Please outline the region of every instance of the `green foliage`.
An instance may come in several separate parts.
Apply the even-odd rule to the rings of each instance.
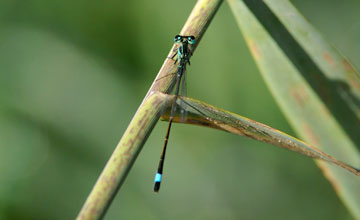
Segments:
[[[180,4],[174,1],[116,1],[96,2],[82,1],[6,0],[0,2],[0,219],[74,219],[121,136],[124,132],[170,48],[174,35],[178,34],[195,1],[185,0]],[[158,123],[108,212],[105,219],[341,219],[352,219],[329,184],[322,176],[310,159],[257,142],[209,129],[202,129],[194,126],[174,125],[167,157],[166,173],[160,194],[154,195],[152,191],[153,177],[160,154],[166,123]],[[265,86],[226,4],[223,4],[192,59],[192,64],[188,69],[188,81],[189,95],[272,126],[288,133],[292,132]],[[301,12],[358,66],[360,57],[358,40],[360,36],[360,29],[357,17],[359,5],[358,1],[347,0],[340,3],[334,0],[304,1],[293,1]]]
[[[269,87],[292,125],[303,139],[332,155],[357,167],[360,167],[360,154],[356,146],[360,146],[360,141],[359,137],[360,127],[358,123],[360,115],[360,79],[358,74],[344,57],[343,57],[332,47],[321,36],[297,11],[287,0],[251,1],[235,1],[230,1],[232,9],[243,32],[252,53]],[[347,205],[356,218],[360,218],[360,179],[333,166],[318,161],[325,175],[332,184],[334,188]]]

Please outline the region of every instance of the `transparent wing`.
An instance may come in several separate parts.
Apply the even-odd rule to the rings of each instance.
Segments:
[[[157,79],[156,81],[159,81],[164,79],[170,76],[172,76],[176,74],[177,73],[172,73],[168,74]]]
[[[187,115],[187,105],[183,100],[182,98],[179,99],[180,107],[180,119],[183,123],[186,119]],[[186,71],[183,73],[181,85],[180,96],[187,96],[187,82]]]

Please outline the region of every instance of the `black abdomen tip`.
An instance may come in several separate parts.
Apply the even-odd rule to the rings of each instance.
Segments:
[[[158,192],[160,188],[160,182],[155,182],[154,187],[154,192]]]

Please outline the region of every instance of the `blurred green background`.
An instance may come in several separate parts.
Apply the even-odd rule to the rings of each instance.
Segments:
[[[112,1],[28,0],[1,0],[0,5],[0,219],[11,220],[74,219],[148,89],[172,46],[174,35],[178,34],[195,3],[189,0],[178,1],[170,0]],[[206,128],[176,124],[173,128],[168,150],[163,184],[159,195],[152,192],[154,174],[158,163],[167,123],[158,122],[104,219],[329,219],[353,219],[312,160],[291,152],[245,138]],[[191,65],[188,69],[188,95],[195,98],[261,122],[288,133],[295,135],[268,91],[254,63],[226,2],[224,2],[194,54]],[[294,4],[355,66],[360,67],[360,19],[359,14],[360,2],[356,0],[332,1],[327,0],[309,1],[295,0]]]

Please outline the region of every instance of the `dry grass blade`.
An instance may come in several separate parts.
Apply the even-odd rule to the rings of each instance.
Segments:
[[[359,176],[360,176],[360,170],[340,161],[315,147],[273,128],[266,125],[241,116],[224,110],[191,98],[181,97],[182,101],[186,103],[191,108],[188,108],[188,116],[185,123],[199,125],[218,129],[239,135],[248,137],[260,141],[272,144],[304,155],[313,158],[322,160],[334,164],[347,170]],[[176,116],[174,122],[181,122],[180,118]]]

